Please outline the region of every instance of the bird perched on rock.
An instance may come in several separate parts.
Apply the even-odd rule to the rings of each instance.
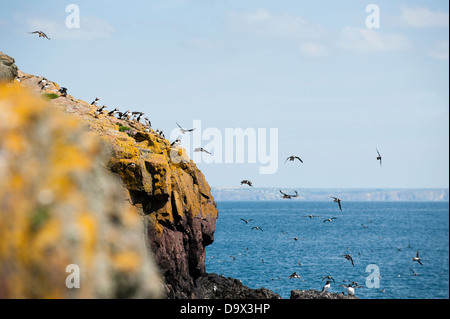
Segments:
[[[291,161],[295,161],[293,160],[297,159],[302,163],[303,163],[302,159],[300,157],[293,155],[291,156],[290,156],[285,160],[285,164],[288,160]]]
[[[332,282],[329,280],[327,280],[325,285],[323,286],[322,291],[322,292],[326,292],[331,286],[330,283]]]
[[[149,117],[145,117],[144,119],[145,123],[147,126],[148,127],[150,128],[152,126],[151,121],[147,118]]]
[[[179,145],[181,142],[181,136],[178,136],[176,140],[175,141],[171,143],[171,146]]]
[[[100,100],[97,96],[93,102],[91,102],[91,105],[95,105],[96,106],[98,101]]]
[[[339,207],[339,208],[342,212],[341,202],[341,199],[340,199],[336,197],[331,196],[329,197],[333,198],[334,202],[338,203]]]
[[[241,183],[241,185],[246,184],[251,187],[253,187],[252,184],[252,182],[248,180],[242,180]]]
[[[61,87],[59,91],[63,97],[67,96],[67,88],[63,87]]]
[[[51,39],[42,31],[38,30],[39,31],[29,32],[27,33],[32,34],[38,34],[40,39],[41,36],[42,37],[49,40]]]
[[[118,108],[115,108],[115,109],[107,113],[108,116],[113,116],[119,111]]]

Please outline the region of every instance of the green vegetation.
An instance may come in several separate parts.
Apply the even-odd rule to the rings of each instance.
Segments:
[[[128,127],[125,126],[119,125],[119,131],[121,132],[125,132],[131,130],[131,129],[132,128]]]
[[[55,99],[59,97],[59,95],[55,93],[45,93],[41,95],[44,99],[49,100]]]

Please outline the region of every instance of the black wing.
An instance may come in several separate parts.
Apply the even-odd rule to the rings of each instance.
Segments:
[[[286,196],[290,196],[286,194],[280,190],[279,191],[280,193]]]
[[[294,157],[297,159],[302,163],[303,163],[302,159],[300,157],[296,156]]]

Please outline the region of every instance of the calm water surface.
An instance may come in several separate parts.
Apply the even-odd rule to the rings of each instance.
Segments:
[[[362,298],[449,298],[449,202],[343,202],[343,212],[339,211],[335,202],[306,202],[287,200],[280,202],[218,202],[219,218],[216,223],[215,242],[207,247],[206,270],[212,272],[239,279],[246,285],[252,288],[266,287],[288,299],[292,289],[312,289],[321,290],[325,282],[322,277],[330,275],[336,282],[329,291],[341,293],[345,288],[338,285],[353,281],[358,282],[363,288],[356,289],[356,295]],[[423,265],[411,261],[419,249]],[[344,258],[343,254],[352,254],[354,265]],[[302,279],[288,279],[293,272],[297,272]],[[379,269],[379,277],[373,270],[367,269],[368,265],[374,269]],[[239,218],[254,219],[247,224]],[[337,217],[331,222],[322,222],[330,217]],[[314,218],[302,217],[308,215],[316,215],[321,217]],[[255,226],[261,227],[263,231],[250,228]],[[420,275],[415,277],[412,270]]]

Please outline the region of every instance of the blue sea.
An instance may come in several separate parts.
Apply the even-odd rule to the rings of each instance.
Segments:
[[[449,298],[449,202],[342,202],[342,212],[332,200],[328,202],[309,202],[293,200],[284,201],[218,202],[219,216],[216,226],[214,243],[206,248],[206,271],[238,279],[251,288],[267,288],[288,299],[292,289],[306,290],[315,289],[320,291],[325,283],[324,276],[332,276],[335,282],[331,284],[330,292],[342,293],[346,288],[339,286],[356,281],[361,288],[354,289],[357,296],[366,299],[428,299]],[[412,260],[418,250],[423,266]],[[344,258],[344,254],[351,254],[354,264]],[[287,278],[295,271],[302,278]],[[254,219],[247,224],[239,218]],[[330,222],[322,222],[331,217],[337,217]],[[310,218],[306,215],[321,216]],[[251,228],[260,227],[263,231]]]

